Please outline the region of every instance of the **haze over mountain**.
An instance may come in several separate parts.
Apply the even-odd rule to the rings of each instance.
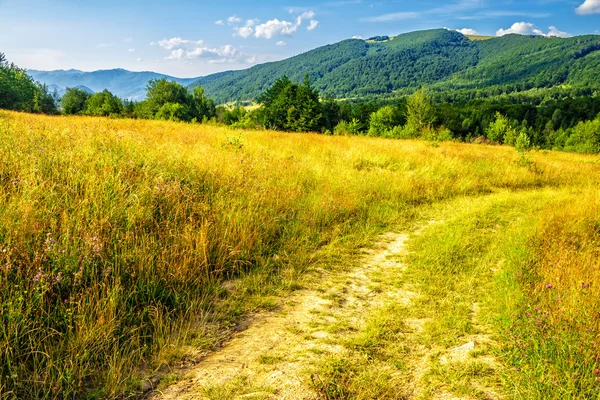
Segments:
[[[466,36],[461,33],[444,29],[435,29],[404,34],[393,37],[381,36],[367,40],[351,39],[318,48],[285,60],[258,65],[245,70],[223,72],[199,78],[181,79],[150,72],[129,72],[121,69],[86,73],[79,71],[29,71],[35,79],[50,85],[57,85],[62,87],[83,85],[95,91],[106,89],[121,97],[137,100],[144,98],[146,84],[151,79],[164,77],[190,87],[203,86],[208,96],[220,103],[235,101],[253,101],[279,78],[285,75],[299,83],[308,72],[314,85],[323,95],[330,94],[338,98],[351,98],[393,96],[408,93],[423,85],[436,90],[478,90],[489,88],[513,91],[567,85],[599,89],[600,83],[597,72],[600,68],[600,35],[590,35],[565,38],[509,34],[501,37],[488,37]]]
[[[103,70],[88,72],[70,69],[72,70],[41,71],[35,70],[28,70],[28,73],[36,80],[49,86],[51,91],[55,90],[61,95],[68,86],[70,88],[77,87],[86,91],[99,92],[106,89],[119,97],[132,100],[141,100],[145,98],[147,84],[150,80],[164,78],[181,84],[185,86],[198,80],[200,78],[178,78],[153,72],[134,72],[121,69]]]

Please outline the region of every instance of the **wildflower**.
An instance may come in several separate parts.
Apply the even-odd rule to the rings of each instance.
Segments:
[[[595,374],[593,375],[600,375],[600,370],[599,369],[595,369],[593,373]]]
[[[589,287],[589,284],[583,283],[582,284],[582,288],[584,288],[584,289]]]
[[[546,283],[546,288],[549,289],[550,289],[554,286],[552,284],[548,283],[547,285]]]

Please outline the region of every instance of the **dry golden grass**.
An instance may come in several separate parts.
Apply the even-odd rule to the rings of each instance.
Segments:
[[[248,310],[273,303],[253,300],[293,286],[293,278],[313,265],[337,260],[344,253],[367,242],[376,233],[414,218],[419,206],[462,196],[476,196],[502,190],[519,191],[550,187],[592,188],[600,179],[598,157],[556,153],[532,153],[533,167],[522,167],[513,148],[444,143],[435,148],[423,142],[254,131],[236,132],[220,127],[153,121],[118,120],[82,117],[52,117],[2,112],[0,118],[0,317],[4,326],[0,346],[0,394],[6,398],[110,398],[139,393],[139,366],[154,368],[166,361],[171,351],[186,343],[213,346],[227,325]],[[228,293],[222,281],[245,276],[246,286],[242,293]]]

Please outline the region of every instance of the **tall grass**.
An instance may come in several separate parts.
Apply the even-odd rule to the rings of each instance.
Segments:
[[[515,398],[578,399],[598,398],[600,389],[600,300],[600,199],[596,188],[547,206],[540,214],[533,225],[535,230],[529,233],[521,245],[506,250],[510,263],[507,269],[507,279],[513,279],[518,300],[510,309],[510,315],[505,315],[507,322],[505,337],[507,360],[512,367],[510,376],[511,386],[515,388]]]
[[[292,285],[291,278],[331,256],[337,257],[336,249],[357,247],[378,231],[414,217],[417,206],[455,197],[491,193],[499,189],[524,190],[548,186],[582,186],[598,184],[598,158],[553,153],[532,155],[536,169],[520,167],[517,155],[507,148],[446,143],[434,148],[422,142],[249,131],[241,135],[222,128],[164,122],[40,116],[4,112],[0,116],[0,383],[0,398],[118,398],[139,395],[141,367],[154,368],[167,360],[169,350],[190,343],[210,348],[228,325],[249,308],[248,298]],[[242,291],[231,293],[223,281],[252,276]]]

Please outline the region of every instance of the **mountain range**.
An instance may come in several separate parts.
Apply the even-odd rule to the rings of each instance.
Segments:
[[[119,97],[137,101],[145,99],[147,83],[151,80],[163,78],[180,83],[185,86],[197,81],[200,78],[178,78],[153,72],[134,72],[121,69],[102,70],[90,72],[71,69],[71,70],[42,71],[36,70],[28,70],[27,73],[32,76],[34,80],[44,83],[48,86],[51,92],[57,91],[59,95],[63,94],[66,88],[72,88],[76,87],[89,92],[98,92],[106,89]]]
[[[513,34],[500,37],[467,36],[455,31],[437,29],[407,33],[396,36],[380,36],[368,39],[350,39],[315,49],[285,60],[257,65],[246,70],[228,71],[197,78],[181,79],[150,72],[132,72],[119,69],[93,72],[69,71],[28,71],[35,79],[44,83],[63,87],[83,85],[95,91],[106,89],[121,97],[137,100],[144,98],[146,84],[151,79],[163,77],[191,87],[202,85],[207,95],[219,103],[254,100],[277,79],[284,75],[300,83],[308,73],[312,83],[323,94],[330,94],[337,98],[361,98],[393,96],[408,93],[423,85],[436,90],[486,90],[492,88],[508,90],[521,90],[569,85],[596,89],[600,88],[600,35],[590,35],[567,38],[517,35]]]

